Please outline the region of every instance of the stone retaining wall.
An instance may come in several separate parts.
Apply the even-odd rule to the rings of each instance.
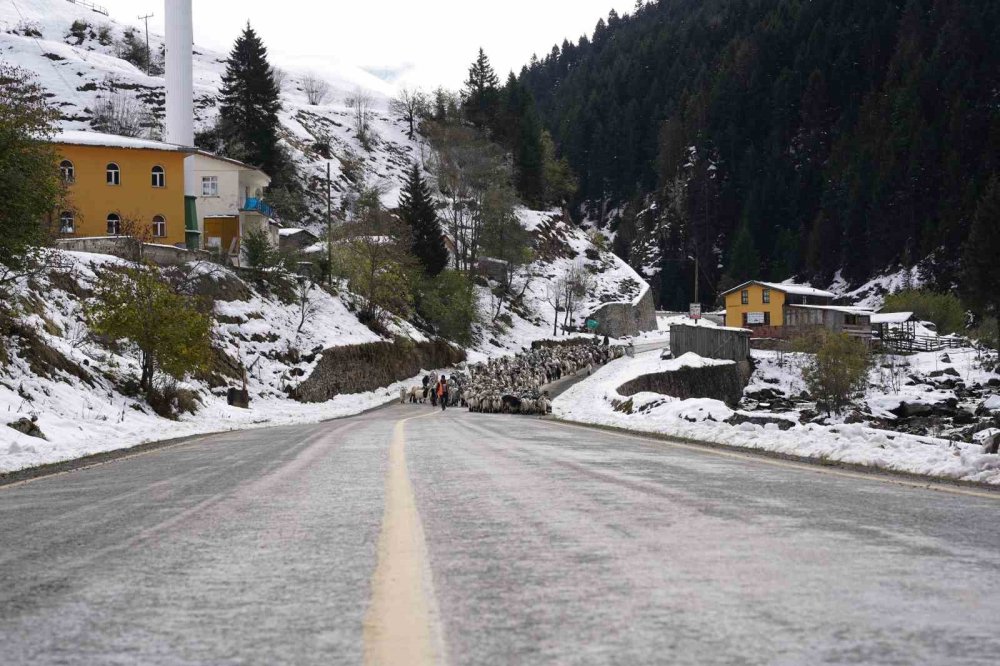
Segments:
[[[749,382],[752,370],[749,362],[732,363],[696,368],[684,368],[674,371],[644,375],[630,381],[620,387],[617,392],[623,396],[630,397],[643,392],[659,393],[681,399],[700,398],[709,398],[723,401],[732,408],[740,402],[745,388]]]
[[[424,370],[451,367],[467,359],[464,351],[441,340],[417,343],[402,339],[391,342],[382,342],[332,348],[323,352],[322,357],[312,374],[292,392],[292,397],[302,402],[311,403],[325,402],[338,395],[361,393],[378,389],[415,376]]]
[[[638,335],[643,332],[657,330],[657,323],[655,305],[652,290],[647,289],[637,304],[625,303],[609,303],[599,308],[589,315],[588,319],[595,319],[599,324],[596,333],[601,336],[606,335],[613,338],[619,338]]]

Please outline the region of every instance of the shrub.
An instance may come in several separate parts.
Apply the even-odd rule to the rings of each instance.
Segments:
[[[985,317],[978,321],[977,325],[968,332],[969,337],[992,349],[1000,349],[1000,336],[998,336],[998,322],[996,317]]]
[[[872,361],[870,353],[864,342],[844,334],[829,334],[815,356],[803,369],[803,378],[810,393],[826,411],[840,413],[855,399],[864,395],[868,381],[868,376]]]
[[[928,290],[911,290],[903,291],[887,296],[885,301],[884,312],[913,312],[919,320],[934,322],[940,334],[949,334],[963,329],[966,321],[965,309],[958,297],[953,294],[938,293]]]
[[[479,319],[479,306],[474,286],[470,279],[461,271],[444,271],[434,278],[423,278],[419,283],[415,298],[417,311],[435,330],[440,336],[464,345],[471,343],[473,326]]]
[[[156,271],[147,267],[125,269],[120,272],[110,271],[102,275],[97,287],[95,301],[88,309],[87,315],[92,331],[114,342],[125,342],[133,351],[139,360],[141,368],[140,386],[149,397],[154,388],[153,380],[157,372],[162,372],[175,379],[181,379],[188,373],[200,372],[207,368],[211,355],[212,317],[198,308],[195,300],[175,293]]]

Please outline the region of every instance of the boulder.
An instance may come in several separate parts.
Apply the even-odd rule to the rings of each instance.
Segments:
[[[27,436],[42,439],[47,439],[37,425],[37,417],[33,416],[30,418],[21,418],[14,422],[6,424],[11,428]]]
[[[889,411],[900,419],[907,419],[917,417],[924,417],[929,416],[935,412],[934,407],[930,405],[921,403],[910,403],[904,402],[899,405],[901,406]]]
[[[793,429],[797,424],[794,420],[768,416],[759,416],[736,413],[725,422],[731,425],[738,426],[747,423],[751,423],[755,425],[765,426],[771,424],[775,425],[782,431]]]
[[[953,368],[948,368],[936,371],[929,373],[928,377],[936,378],[946,376],[959,377],[961,376],[959,372]]]
[[[234,388],[230,388],[227,393],[227,401],[230,406],[246,409],[249,409],[250,400],[249,391]]]

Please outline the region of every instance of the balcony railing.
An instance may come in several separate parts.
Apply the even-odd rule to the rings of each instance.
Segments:
[[[269,218],[275,217],[275,211],[271,206],[259,198],[247,198],[241,210],[246,211],[257,212]]]

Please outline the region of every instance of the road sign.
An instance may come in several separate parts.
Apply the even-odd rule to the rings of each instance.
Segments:
[[[702,305],[699,303],[691,303],[689,311],[689,316],[691,319],[698,320],[702,318]]]
[[[589,319],[586,322],[586,326],[589,330],[594,331],[599,327],[599,323],[597,320]]]

